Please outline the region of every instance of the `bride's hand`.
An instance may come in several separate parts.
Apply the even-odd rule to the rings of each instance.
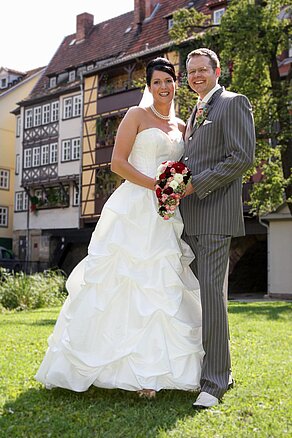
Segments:
[[[149,188],[154,191],[156,191],[156,188],[157,182],[156,178],[153,178],[153,182],[150,186]]]

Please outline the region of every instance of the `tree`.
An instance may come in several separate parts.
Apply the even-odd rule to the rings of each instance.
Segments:
[[[257,214],[261,214],[276,209],[285,199],[292,215],[292,179],[291,175],[292,163],[291,108],[291,81],[292,75],[291,66],[287,76],[281,79],[278,64],[279,57],[288,46],[291,33],[290,19],[291,15],[291,6],[287,6],[288,0],[234,0],[229,5],[224,15],[220,26],[213,26],[206,15],[200,14],[193,8],[177,11],[174,15],[174,26],[170,35],[179,46],[192,45],[192,49],[203,46],[208,47],[220,54],[222,68],[224,73],[223,83],[228,89],[247,95],[252,104],[255,119],[257,142],[255,167],[246,174],[246,180],[255,172],[256,168],[261,175],[261,181],[254,184],[251,193],[251,211]],[[186,112],[184,101],[187,91],[185,86],[178,96],[182,111]]]

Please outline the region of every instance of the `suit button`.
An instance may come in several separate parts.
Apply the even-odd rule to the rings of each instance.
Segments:
[[[190,157],[185,157],[184,159],[186,162],[189,158]]]
[[[192,140],[193,137],[191,136],[190,135],[189,140]]]

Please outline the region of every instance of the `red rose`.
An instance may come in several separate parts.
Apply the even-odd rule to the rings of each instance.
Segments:
[[[162,180],[166,178],[166,174],[164,171],[159,177],[160,180]]]
[[[172,187],[168,187],[162,192],[168,195],[172,194],[173,192],[173,191]]]
[[[160,189],[159,186],[156,190],[156,195],[159,199],[161,197],[162,193],[161,187]]]
[[[186,166],[182,163],[181,162],[178,162],[174,163],[172,167],[178,172],[180,173],[181,171],[185,169]]]

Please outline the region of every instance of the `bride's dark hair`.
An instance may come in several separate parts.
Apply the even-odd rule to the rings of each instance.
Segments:
[[[176,79],[176,77],[175,70],[173,65],[168,59],[161,57],[157,57],[149,62],[147,65],[146,70],[146,82],[148,86],[150,86],[152,77],[154,71],[162,71],[169,74],[173,79],[175,83]]]

